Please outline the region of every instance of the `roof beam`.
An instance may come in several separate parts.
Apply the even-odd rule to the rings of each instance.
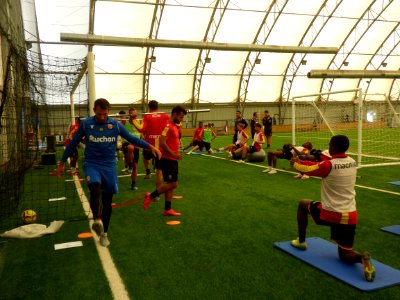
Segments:
[[[190,49],[207,49],[225,51],[254,51],[265,52],[288,53],[303,53],[326,54],[337,54],[338,48],[334,47],[312,47],[290,46],[266,45],[247,44],[229,43],[221,43],[201,41],[168,40],[121,37],[97,35],[86,34],[60,33],[60,41],[78,42],[83,44],[94,45],[120,46],[143,47],[181,48]]]
[[[308,78],[381,78],[385,79],[392,78],[400,78],[400,71],[396,70],[389,71],[375,70],[312,70],[306,74]]]

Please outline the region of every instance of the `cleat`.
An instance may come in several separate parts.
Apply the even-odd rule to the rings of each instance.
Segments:
[[[151,174],[146,174],[144,177],[144,179],[150,179],[151,178]]]
[[[100,237],[100,243],[103,247],[107,247],[111,244],[110,243],[108,239],[107,233],[103,233]]]
[[[131,184],[131,190],[138,190],[138,188],[135,184]]]
[[[129,168],[124,168],[120,171],[122,172],[126,172],[128,169]]]
[[[300,179],[304,176],[303,175],[299,173],[300,174],[295,175],[294,178],[299,179]]]
[[[239,160],[235,162],[239,163],[245,163],[245,161],[243,160]]]
[[[309,176],[305,174],[299,179],[303,180],[305,180],[309,179]]]
[[[303,251],[307,249],[307,244],[304,240],[304,242],[300,243],[298,237],[296,240],[292,240],[291,242],[291,246],[292,246],[298,249],[303,250]]]
[[[273,169],[269,171],[268,174],[275,174],[278,172],[274,169]]]
[[[155,197],[153,200],[152,198],[153,202],[156,202],[160,200],[160,197]]]
[[[130,174],[133,172],[133,168],[128,168],[127,172]]]
[[[268,173],[272,170],[270,169],[266,169],[261,172],[265,173]]]
[[[92,230],[100,237],[104,232],[104,227],[101,219],[98,219],[94,220],[94,221],[92,225]]]
[[[370,282],[374,281],[375,277],[375,268],[373,264],[372,263],[371,258],[369,253],[365,253],[362,257],[362,261],[364,272],[365,279],[369,282]]]
[[[164,216],[180,216],[181,214],[181,213],[174,211],[172,208],[168,210],[164,210],[163,215]]]
[[[147,210],[149,206],[152,201],[152,199],[150,197],[150,193],[148,192],[145,193],[145,198],[143,203],[143,207],[145,211]]]

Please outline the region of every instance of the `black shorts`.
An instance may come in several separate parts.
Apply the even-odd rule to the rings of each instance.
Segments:
[[[159,162],[161,167],[164,182],[170,183],[177,182],[178,180],[178,161],[176,160],[165,159],[161,158]]]
[[[202,142],[197,140],[194,140],[192,144],[193,146],[197,146],[201,147],[202,146]]]
[[[318,225],[330,226],[331,230],[331,240],[338,244],[338,246],[347,250],[351,250],[353,247],[355,234],[356,226],[355,224],[339,224],[333,223],[320,219],[321,202],[314,201],[310,203],[309,210],[314,222]]]
[[[267,136],[272,136],[272,129],[265,129],[264,131],[264,135]]]
[[[151,159],[155,158],[152,152],[150,151],[152,150],[143,149],[142,153],[143,157],[147,160],[153,160]]]
[[[202,145],[204,148],[205,146],[206,151],[210,150],[211,146],[211,143],[207,142],[204,142],[203,140]]]
[[[254,146],[250,146],[250,148],[248,152],[249,153],[251,153],[258,152],[257,148]]]

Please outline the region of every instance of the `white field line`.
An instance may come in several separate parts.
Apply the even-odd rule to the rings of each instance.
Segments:
[[[122,280],[114,263],[111,255],[107,247],[104,247],[100,245],[98,238],[95,232],[91,230],[93,235],[94,242],[107,279],[114,299],[123,300],[130,300],[128,293]],[[90,205],[81,185],[78,175],[73,176],[77,192],[80,198],[84,212],[89,211],[89,225],[91,229],[93,223],[93,217],[90,209]]]
[[[387,190],[380,189],[362,185],[357,185],[356,183],[356,187],[370,190],[389,194],[398,195],[400,196],[400,193]],[[258,164],[245,162],[240,164],[245,164],[253,166],[260,168],[266,169],[268,167],[265,165],[260,165]],[[228,159],[223,157],[218,157],[213,155],[205,154],[200,154],[206,157],[210,157],[211,158],[225,160],[229,161],[232,159]],[[285,170],[283,169],[276,169],[280,172],[294,174],[298,174],[299,172]],[[310,178],[320,179],[322,178],[310,176]],[[265,174],[265,176],[271,176],[273,175]],[[234,160],[232,160],[232,162],[237,162]],[[239,163],[236,164],[240,165]]]

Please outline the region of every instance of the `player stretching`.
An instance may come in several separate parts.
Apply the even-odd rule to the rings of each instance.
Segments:
[[[302,250],[307,250],[306,237],[306,230],[308,223],[308,214],[310,214],[317,225],[324,225],[331,227],[331,238],[338,246],[338,253],[341,260],[347,263],[362,263],[364,268],[364,274],[367,281],[373,281],[375,277],[375,269],[371,261],[370,255],[366,253],[361,254],[353,251],[353,246],[357,220],[357,215],[355,195],[356,169],[356,162],[350,157],[345,154],[349,146],[349,141],[347,137],[343,135],[336,135],[331,138],[329,146],[329,152],[333,159],[320,162],[301,161],[297,158],[293,158],[295,169],[309,175],[322,177],[321,190],[321,202],[302,200],[299,202],[297,214],[298,228],[299,237],[291,242],[292,246]]]
[[[92,228],[100,238],[101,245],[105,247],[110,244],[107,233],[111,217],[112,207],[112,199],[114,194],[118,193],[117,163],[116,159],[117,139],[119,134],[129,142],[140,147],[149,149],[154,155],[161,156],[161,152],[148,143],[130,134],[121,123],[114,119],[108,117],[110,105],[106,99],[100,98],[94,102],[94,109],[95,116],[82,120],[78,130],[65,150],[57,169],[58,178],[64,170],[64,163],[84,136],[86,140],[86,145],[84,157],[84,168],[87,184],[90,191],[90,205],[94,220]]]
[[[187,113],[186,109],[181,106],[176,106],[172,109],[171,116],[171,121],[167,123],[160,137],[160,149],[162,153],[162,157],[160,161],[160,164],[164,181],[161,185],[157,186],[156,190],[150,194],[151,193],[146,193],[144,204],[144,209],[146,210],[151,202],[161,194],[165,194],[165,208],[163,214],[165,216],[179,216],[182,214],[171,209],[171,203],[173,196],[173,191],[178,185],[178,160],[182,160],[182,156],[179,152],[179,145],[180,145],[178,124],[180,124]]]
[[[158,112],[158,102],[154,100],[150,100],[148,104],[149,109],[151,113],[144,114],[142,124],[142,132],[145,140],[159,150],[159,139],[162,131],[169,120],[169,116],[167,114]],[[152,152],[145,149],[143,151],[143,161],[145,166],[146,172],[145,179],[150,179],[150,163],[154,158]],[[157,159],[156,158],[154,164],[156,171],[156,187],[162,183],[162,178],[161,167],[160,167]]]

